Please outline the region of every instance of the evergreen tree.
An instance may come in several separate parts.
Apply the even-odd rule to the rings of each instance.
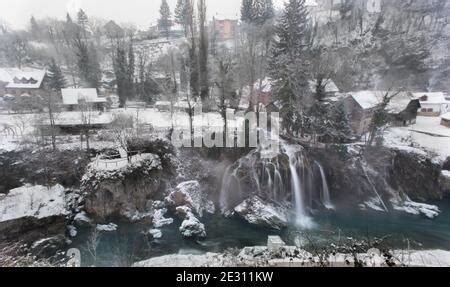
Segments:
[[[33,15],[30,20],[30,30],[33,38],[36,39],[40,39],[41,34],[41,30],[40,27],[37,22]]]
[[[57,64],[55,60],[55,59],[52,58],[52,60],[49,66],[48,75],[48,84],[49,88],[55,91],[59,91],[64,88],[66,87],[67,83],[65,78],[60,68]]]
[[[203,102],[209,97],[209,87],[208,64],[208,33],[206,27],[206,4],[205,0],[199,0],[198,8],[199,12],[199,30],[200,34],[199,41],[199,72],[200,96]]]
[[[89,66],[88,83],[94,88],[99,89],[101,85],[102,72],[99,59],[97,50],[93,43],[90,43],[88,51],[89,61]]]
[[[188,14],[187,8],[188,10],[187,4],[187,0],[178,0],[175,10],[175,22],[178,24],[183,26],[185,33],[186,36],[187,34],[188,25],[187,12]]]
[[[88,26],[88,18],[84,10],[80,9],[77,15],[77,23],[79,28],[82,31],[84,38],[87,38]]]
[[[241,21],[245,22],[246,23],[250,23],[253,21],[254,17],[253,0],[243,0],[241,6]]]
[[[125,49],[121,45],[117,45],[114,61],[114,70],[116,78],[117,92],[119,99],[120,103],[120,107],[124,107],[126,103],[127,99],[128,73],[128,68],[127,57]]]
[[[128,53],[128,67],[127,78],[128,82],[129,96],[130,98],[134,98],[136,93],[135,88],[135,57],[133,43],[131,38],[130,41]]]
[[[262,17],[264,20],[265,21],[269,20],[275,17],[275,10],[273,5],[273,1],[271,0],[265,0],[264,6],[263,17]]]
[[[160,13],[159,26],[161,30],[163,30],[167,38],[169,38],[170,30],[172,26],[172,20],[171,18],[172,16],[170,8],[167,2],[167,0],[162,0],[160,9]]]
[[[309,63],[307,59],[308,50],[305,44],[307,36],[308,15],[305,6],[305,0],[290,0],[285,6],[285,10],[276,27],[276,39],[273,44],[270,59],[270,76],[275,80],[274,87],[279,99],[281,106],[280,114],[283,122],[283,126],[289,134],[299,130],[303,125],[304,101],[308,88],[308,69]]]
[[[344,103],[341,100],[335,108],[332,118],[333,123],[336,135],[335,136],[336,140],[340,143],[344,143],[348,141],[352,136],[352,130],[350,126],[349,121],[348,115],[345,109]]]
[[[274,17],[275,15],[273,4],[273,0],[243,0],[241,6],[241,20],[246,23],[256,25],[262,25],[268,20]]]
[[[332,124],[329,114],[329,110],[328,105],[326,101],[326,81],[322,75],[319,75],[316,80],[316,84],[314,96],[314,102],[310,110],[309,114],[311,126],[311,131],[315,138],[315,140],[328,139],[333,138],[335,133]]]
[[[84,83],[92,88],[98,89],[100,87],[101,75],[101,70],[97,52],[93,44],[88,44],[81,36],[79,32],[73,41],[75,53],[77,61],[77,66],[80,78]]]
[[[73,21],[69,13],[67,13],[66,16],[66,23],[69,24],[73,24]]]

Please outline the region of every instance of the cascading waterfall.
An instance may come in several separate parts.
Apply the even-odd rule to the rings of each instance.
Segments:
[[[322,187],[321,200],[324,207],[330,210],[334,210],[334,207],[331,201],[331,199],[328,185],[325,173],[323,167],[318,161],[315,162],[319,169],[321,175],[322,183]]]
[[[265,200],[287,208],[292,207],[295,224],[303,228],[311,228],[313,223],[309,213],[316,201],[322,203],[316,206],[320,208],[334,209],[331,202],[329,190],[323,167],[319,164],[309,160],[301,146],[296,144],[291,144],[281,141],[279,153],[269,158],[261,156],[266,153],[263,148],[256,149],[227,168],[222,181],[219,200],[220,208],[223,214],[228,214],[244,199],[253,195],[257,195]],[[314,163],[319,166],[321,178],[314,167]]]

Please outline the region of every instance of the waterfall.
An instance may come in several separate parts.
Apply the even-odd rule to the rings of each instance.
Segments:
[[[321,201],[326,208],[333,209],[330,198],[330,194],[323,167],[320,167],[322,177],[321,186],[316,186],[314,161],[310,161],[303,148],[297,144],[290,144],[281,140],[279,152],[268,157],[265,148],[261,147],[249,153],[227,168],[224,174],[220,191],[219,200],[220,211],[224,214],[228,214],[246,198],[257,195],[262,199],[288,208],[292,205],[293,223],[302,228],[313,228],[313,221],[308,212],[314,208],[314,204]]]
[[[329,189],[324,170],[322,166],[318,161],[315,162],[319,169],[321,176],[322,184],[321,201],[325,208],[329,209],[330,210],[334,210],[334,207],[332,203],[331,204],[331,199]]]
[[[295,223],[299,226],[305,228],[309,228],[312,226],[312,222],[310,218],[306,215],[304,195],[302,182],[298,172],[299,164],[298,158],[298,154],[302,152],[302,150],[296,146],[283,145],[284,150],[289,159],[289,167],[291,179],[291,191],[294,195],[295,217]]]

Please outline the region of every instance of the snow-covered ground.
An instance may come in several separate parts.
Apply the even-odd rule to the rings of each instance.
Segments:
[[[90,112],[90,124],[109,124],[113,122],[114,118],[120,115],[124,115],[129,117],[140,124],[149,125],[158,130],[170,129],[173,126],[179,129],[189,129],[189,117],[186,112],[178,111],[172,115],[170,112],[160,111],[151,108],[145,109],[128,108],[126,109],[115,109],[105,113],[95,112]],[[24,137],[31,137],[35,132],[36,125],[47,122],[47,114],[25,114],[21,115],[11,114],[0,114],[0,151],[11,151],[19,148],[23,142]],[[200,127],[223,128],[223,121],[220,113],[205,113],[194,117],[194,125]],[[62,112],[55,115],[56,124],[61,125],[80,125],[83,123],[82,118],[83,115],[79,112]],[[80,144],[78,140],[68,140],[71,136],[65,136],[58,145],[58,149],[68,149],[79,148]],[[229,129],[235,127],[243,122],[243,117],[236,116],[235,120],[228,120]],[[103,145],[108,148],[112,146],[106,142],[96,142],[91,138],[91,147]]]
[[[35,186],[27,185],[22,187],[11,190],[4,198],[0,200],[0,222],[1,222],[28,217],[34,217],[38,219],[47,217],[64,215],[68,214],[66,207],[65,193],[63,187],[59,185],[49,188],[42,186]]]
[[[450,156],[450,128],[440,125],[440,117],[418,117],[415,125],[404,127],[392,127],[386,130],[385,135],[385,145],[407,151],[425,155],[427,154],[439,161],[443,161]]]

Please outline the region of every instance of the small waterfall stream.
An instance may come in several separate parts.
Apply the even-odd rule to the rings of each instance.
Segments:
[[[324,207],[330,210],[334,210],[334,207],[331,201],[331,199],[328,185],[325,172],[322,165],[318,162],[317,161],[315,162],[319,169],[321,175],[322,183],[322,187],[321,200]]]
[[[265,152],[264,147],[256,149],[227,168],[223,177],[219,200],[220,211],[224,214],[228,214],[244,199],[253,195],[257,195],[268,202],[277,204],[293,211],[293,222],[301,228],[310,228],[314,225],[309,212],[315,208],[335,209],[331,202],[330,194],[323,167],[319,163],[310,160],[302,147],[297,144],[290,144],[281,140],[279,153],[267,158],[262,156]],[[319,167],[320,172],[315,166]]]

